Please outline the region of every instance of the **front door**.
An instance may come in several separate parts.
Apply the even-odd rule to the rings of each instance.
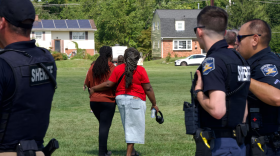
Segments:
[[[60,44],[60,40],[55,40],[55,51],[57,52],[61,52],[61,51],[60,48],[61,50]]]

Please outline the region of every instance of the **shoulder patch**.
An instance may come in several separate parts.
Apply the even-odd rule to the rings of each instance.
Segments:
[[[268,64],[264,65],[260,68],[264,75],[265,76],[269,76],[273,77],[277,75],[278,73],[277,67],[275,65],[271,64]]]
[[[203,70],[203,75],[208,75],[211,71],[215,70],[215,59],[213,57],[209,57],[205,59],[202,64]]]

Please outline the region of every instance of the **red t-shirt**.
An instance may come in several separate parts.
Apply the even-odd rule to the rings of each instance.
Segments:
[[[146,94],[141,84],[146,83],[150,83],[146,70],[142,67],[141,66],[137,66],[136,70],[134,71],[133,76],[132,84],[127,90],[125,87],[125,74],[123,77],[121,81],[116,90],[116,96],[119,95],[126,94],[138,97],[142,99],[144,101],[146,101]],[[125,71],[125,64],[121,64],[115,68],[109,79],[109,81],[111,81],[115,83],[118,83],[119,79]]]

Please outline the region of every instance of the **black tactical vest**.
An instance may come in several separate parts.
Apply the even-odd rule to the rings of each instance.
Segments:
[[[265,103],[260,100],[256,97],[250,92],[248,98],[249,114],[248,118],[250,126],[250,128],[254,129],[259,130],[258,132],[262,135],[270,133],[279,131],[280,121],[280,108],[278,107],[272,106]],[[252,72],[258,65],[273,64],[277,66],[278,70],[280,69],[280,60],[276,55],[272,54],[265,56],[259,60],[258,60],[252,64],[251,68]],[[257,69],[255,70],[259,70],[261,69]]]
[[[226,90],[226,113],[224,117],[222,119],[218,120],[214,118],[199,105],[200,119],[200,124],[202,128],[206,127],[211,128],[227,128],[231,129],[236,128],[237,125],[242,123],[244,116],[245,109],[246,105],[246,99],[248,94],[250,82],[250,69],[245,62],[241,56],[235,52],[237,56],[241,59],[238,60],[234,60],[230,57],[226,55],[221,55],[217,56],[225,63],[227,69]]]
[[[19,143],[20,140],[29,140],[34,139],[38,145],[42,145],[44,136],[45,136],[49,123],[49,118],[53,96],[55,91],[55,87],[47,73],[43,69],[39,64],[40,63],[44,64],[47,69],[54,77],[55,79],[57,70],[54,59],[51,54],[47,50],[43,50],[38,48],[38,53],[41,53],[40,57],[34,57],[25,52],[15,51],[17,50],[1,53],[0,58],[4,59],[11,67],[13,71],[15,79],[16,87],[15,91],[12,97],[12,103],[8,105],[1,105],[0,111],[1,115],[0,138],[0,143],[2,147],[10,147]]]

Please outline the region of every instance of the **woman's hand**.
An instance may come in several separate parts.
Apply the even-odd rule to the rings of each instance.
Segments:
[[[94,92],[94,87],[93,87],[91,88],[90,89],[90,97]]]
[[[84,83],[84,85],[83,88],[84,92],[87,87]]]
[[[158,109],[157,105],[154,106],[152,106],[151,109],[151,111],[154,107],[158,113],[159,111],[159,107]]]

